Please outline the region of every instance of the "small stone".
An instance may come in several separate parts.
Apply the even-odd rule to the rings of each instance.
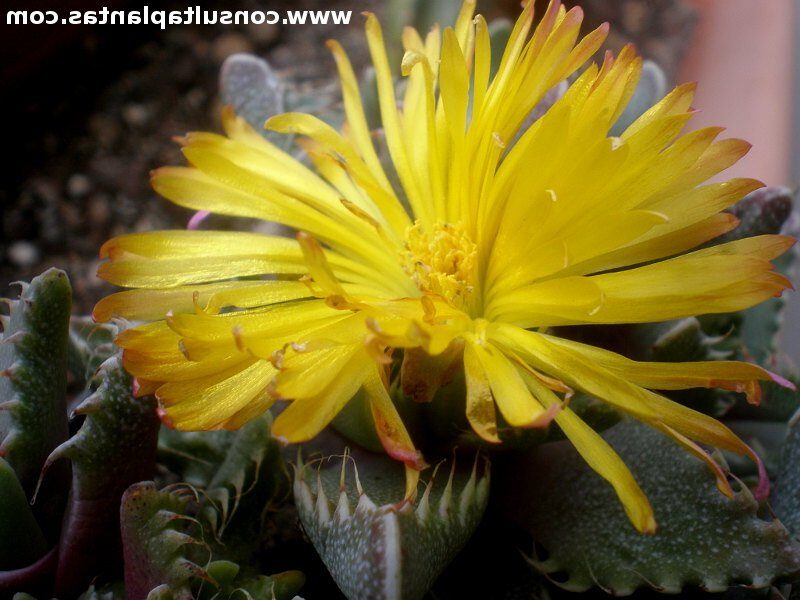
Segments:
[[[248,53],[253,52],[253,46],[249,40],[243,35],[238,33],[226,33],[216,38],[213,43],[211,49],[211,55],[214,61],[220,64],[224,62],[226,58],[234,54],[241,53]]]
[[[70,196],[74,198],[78,198],[86,196],[93,189],[92,181],[86,175],[79,173],[75,173],[67,180],[67,191]]]
[[[38,248],[32,243],[28,241],[18,241],[11,244],[7,251],[9,261],[16,266],[22,268],[27,268],[32,266],[38,262],[40,254]]]
[[[123,119],[130,125],[138,127],[145,125],[149,120],[150,116],[150,112],[144,104],[132,103],[126,105],[122,110]]]

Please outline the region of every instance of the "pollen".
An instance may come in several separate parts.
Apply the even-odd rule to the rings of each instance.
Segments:
[[[475,275],[474,271],[477,248],[461,223],[437,223],[430,229],[425,228],[417,221],[407,230],[405,248],[402,253],[403,268],[421,291],[433,293],[441,296],[457,306],[462,305],[473,291]]]

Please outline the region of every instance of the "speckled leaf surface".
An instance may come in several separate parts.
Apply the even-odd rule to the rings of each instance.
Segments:
[[[284,87],[279,78],[265,60],[250,54],[239,53],[228,57],[222,67],[220,74],[220,91],[223,103],[233,106],[237,114],[241,116],[258,132],[266,136],[264,124],[269,117],[284,112]]]
[[[780,468],[772,496],[772,505],[775,512],[786,526],[796,537],[800,535],[800,423],[800,411],[791,420],[785,444]]]
[[[742,489],[730,500],[718,491],[715,480],[705,465],[659,433],[640,423],[622,422],[603,434],[631,469],[653,505],[658,526],[657,534],[650,536],[638,534],[627,519],[611,487],[591,470],[568,443],[547,444],[497,470],[495,493],[518,525],[528,530],[547,554],[532,558],[532,563],[545,574],[565,573],[559,580],[564,588],[580,592],[596,586],[616,595],[626,595],[646,585],[662,592],[678,593],[686,586],[698,586],[710,591],[724,591],[728,586],[739,583],[758,588],[768,587],[775,578],[800,571],[800,547],[778,520],[763,520],[757,516],[758,504],[748,490]]]
[[[190,582],[194,577],[207,578],[205,570],[186,557],[187,546],[202,544],[186,532],[187,524],[194,521],[184,515],[188,497],[173,493],[157,490],[153,482],[140,482],[128,488],[122,499],[120,515],[125,567],[125,593],[127,600],[144,600],[148,598],[158,598],[191,599]]]
[[[50,452],[68,437],[66,405],[67,361],[67,344],[71,298],[71,288],[66,273],[56,269],[51,269],[24,285],[20,298],[10,303],[10,317],[5,321],[0,353],[0,453],[14,469],[29,498],[33,495],[43,465]]]
[[[123,492],[133,483],[151,478],[155,467],[156,440],[160,424],[156,412],[156,403],[153,397],[133,398],[132,379],[123,369],[119,357],[115,356],[103,362],[97,373],[97,389],[76,408],[76,413],[86,416],[82,426],[74,436],[54,450],[47,463],[63,458],[69,459],[72,466],[72,484],[59,544],[59,563],[56,581],[56,592],[59,597],[70,597],[78,594],[98,575],[108,570],[120,558],[119,519],[119,505]]]
[[[221,548],[226,558],[233,560],[247,560],[259,547],[263,540],[261,535],[267,525],[266,512],[276,494],[280,494],[284,483],[288,481],[288,474],[281,458],[278,444],[270,434],[272,418],[268,412],[235,431],[179,432],[163,428],[159,437],[159,460],[171,470],[168,480],[186,483],[198,490],[200,497],[198,516],[208,530],[210,543],[214,545],[221,538],[225,538]]]
[[[90,317],[72,317],[70,321],[68,355],[68,367],[71,374],[78,382],[86,384],[91,380],[99,366],[118,351],[113,341],[120,330],[115,323],[97,323]]]
[[[295,500],[304,529],[339,587],[350,600],[417,600],[423,597],[439,574],[466,542],[477,526],[487,504],[489,481],[484,466],[459,460],[457,468],[447,477],[453,461],[447,461],[415,503],[403,502],[404,476],[402,465],[383,455],[360,452],[354,457],[344,458],[338,457],[298,466],[294,487]]]

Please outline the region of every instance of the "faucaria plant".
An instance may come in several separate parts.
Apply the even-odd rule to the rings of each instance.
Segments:
[[[114,337],[137,400],[130,399],[116,355],[99,369],[106,382],[75,411],[88,414],[77,436],[46,443],[74,462],[66,529],[84,513],[81,503],[106,470],[80,454],[101,446],[88,433],[161,420],[156,482],[107,486],[120,506],[125,590],[131,597],[280,596],[296,592],[302,576],[291,571],[268,579],[263,552],[292,547],[277,516],[287,503],[281,491],[290,471],[298,521],[340,590],[351,599],[467,598],[557,597],[594,588],[623,596],[644,587],[674,594],[690,587],[751,597],[789,593],[800,572],[795,376],[775,347],[781,302],[793,256],[792,192],[745,178],[709,183],[750,148],[713,127],[682,133],[692,117],[693,85],[686,83],[663,95],[663,76],[628,47],[592,63],[608,32],[606,24],[580,38],[582,12],[552,1],[540,17],[529,1],[500,49],[472,0],[465,1],[453,27],[403,31],[398,85],[377,17],[366,15],[366,36],[373,67],[381,129],[372,131],[356,73],[339,43],[329,42],[341,84],[344,117],[282,111],[289,95],[268,67],[253,57],[232,59],[223,69],[223,134],[195,132],[179,138],[190,166],[158,168],[151,179],[157,193],[196,212],[187,229],[121,235],[102,246],[99,276],[127,289],[103,298],[93,311],[95,321],[132,321]],[[265,220],[276,234],[206,229],[210,214]],[[114,389],[141,413],[118,420],[97,398]],[[91,554],[99,544],[84,529],[60,537]],[[113,596],[115,578],[106,568],[103,582],[86,594]],[[307,593],[331,597],[331,585],[310,579]],[[148,428],[151,444],[136,456],[152,465],[155,434]],[[17,486],[3,506],[20,506]],[[32,555],[45,551],[34,533]]]
[[[94,324],[82,317],[70,320],[71,290],[65,273],[53,268],[22,287],[20,298],[8,301],[9,313],[3,317],[4,329],[0,347],[0,410],[0,597],[26,593],[43,598],[113,597],[123,598],[212,596],[216,593],[231,595],[253,589],[264,598],[291,598],[302,583],[302,574],[289,572],[271,577],[260,576],[254,564],[239,575],[240,565],[225,559],[248,559],[255,551],[254,544],[239,543],[233,555],[234,535],[221,531],[221,524],[241,536],[241,518],[246,519],[251,532],[276,492],[282,476],[275,445],[269,438],[269,421],[265,416],[239,432],[202,440],[216,454],[211,462],[191,453],[199,441],[162,438],[163,469],[171,465],[169,448],[182,447],[180,467],[173,476],[185,484],[159,491],[150,480],[156,473],[156,458],[160,425],[153,397],[134,398],[131,376],[123,370],[113,343],[117,326]],[[188,463],[203,462],[207,477],[188,481],[195,471]],[[198,500],[191,505],[186,499],[193,494]],[[100,587],[86,592],[92,582]]]
[[[436,392],[459,372],[464,381],[461,403],[474,434],[489,444],[501,445],[505,428],[540,429],[555,421],[595,470],[612,484],[637,530],[653,534],[657,523],[647,499],[617,454],[568,405],[578,390],[654,427],[709,464],[724,494],[734,494],[722,471],[699,443],[751,457],[760,467],[759,499],[767,494],[766,476],[757,454],[722,423],[653,391],[707,387],[745,393],[749,402],[759,402],[761,381],[793,384],[753,363],[726,360],[671,363],[635,360],[552,332],[558,326],[643,323],[742,310],[778,295],[791,284],[769,262],[792,247],[793,237],[767,234],[694,249],[735,228],[739,219],[722,211],[762,184],[749,178],[702,185],[748,151],[740,140],[716,140],[721,129],[707,128],[680,136],[692,113],[693,84],[677,87],[616,137],[607,136],[635,90],[642,64],[632,47],[585,68],[563,95],[511,145],[520,127],[549,89],[579,70],[600,47],[608,30],[604,25],[576,42],[583,14],[553,2],[533,29],[533,2],[527,4],[510,37],[497,73],[490,74],[491,50],[486,23],[466,1],[455,26],[423,37],[407,29],[403,73],[409,78],[399,111],[378,19],[368,14],[366,32],[377,80],[386,145],[400,185],[392,185],[366,126],[353,71],[341,46],[330,43],[342,82],[347,132],[341,133],[310,114],[290,113],[269,118],[267,129],[299,135],[313,168],[273,146],[228,109],[222,116],[226,135],[190,133],[181,140],[190,167],[164,167],[153,174],[154,189],[177,204],[195,209],[275,221],[297,231],[295,238],[228,231],[163,231],[122,235],[104,244],[99,275],[112,283],[137,289],[108,296],[94,310],[99,321],[115,316],[152,322],[123,332],[117,339],[142,394],[156,393],[164,420],[177,429],[237,428],[281,399],[290,401],[274,422],[273,435],[288,443],[313,439],[361,390],[384,450],[407,466],[407,499],[415,497],[418,474],[426,465],[389,394],[394,386],[418,403],[435,402]]]

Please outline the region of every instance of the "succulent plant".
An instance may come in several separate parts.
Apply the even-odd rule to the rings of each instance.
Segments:
[[[254,598],[291,599],[304,582],[298,571],[263,577],[250,562],[241,565],[226,559],[250,560],[261,545],[261,536],[253,535],[255,523],[265,523],[267,509],[285,484],[286,474],[275,442],[269,435],[270,420],[265,417],[236,432],[186,434],[164,431],[159,443],[160,422],[153,397],[134,398],[132,377],[123,369],[117,348],[112,343],[117,327],[95,324],[85,317],[70,318],[71,292],[66,274],[53,268],[22,287],[20,298],[7,301],[11,313],[3,317],[4,329],[0,349],[3,371],[0,390],[3,457],[0,461],[0,596],[26,594],[42,598],[130,598],[229,597],[244,592]],[[162,490],[150,481],[158,472]],[[157,452],[164,461],[156,468]]]

